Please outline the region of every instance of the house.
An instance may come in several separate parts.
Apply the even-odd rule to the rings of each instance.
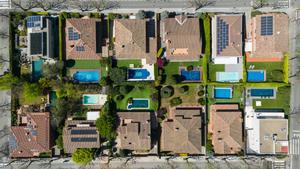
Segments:
[[[57,49],[56,45],[58,38],[57,17],[35,16],[31,16],[27,17],[27,39],[28,43],[27,48],[29,57],[30,56],[38,56],[48,58],[53,58],[58,55],[57,54],[58,49]]]
[[[243,151],[244,146],[243,137],[243,126],[242,113],[239,109],[239,104],[216,104],[210,106],[210,114],[209,133],[212,133],[212,142],[214,149],[215,154],[224,155],[233,154],[237,154]]]
[[[202,107],[177,107],[171,110],[170,116],[162,122],[161,127],[161,141],[160,148],[162,152],[168,152],[176,154],[190,154],[192,155],[205,154],[205,150],[203,147],[205,138],[204,135],[205,131],[203,122],[204,118],[204,111]]]
[[[156,24],[154,20],[148,19],[114,19],[113,38],[114,36],[115,59],[120,60],[124,60],[128,59],[135,60],[139,59],[140,60],[145,60],[147,64],[152,64],[156,62],[157,44],[157,39]]]
[[[166,58],[171,61],[198,61],[202,52],[202,37],[200,34],[200,23],[199,18],[190,18],[183,14],[178,15],[174,18],[170,18],[162,19],[161,24],[162,34],[162,38],[166,48]]]
[[[263,154],[287,154],[289,145],[288,136],[288,119],[285,119],[285,115],[283,111],[267,110],[253,109],[251,110],[246,110],[248,118],[245,127],[247,131],[248,141],[248,153]]]
[[[48,112],[34,112],[30,113],[26,113],[20,117],[20,126],[11,126],[11,134],[9,142],[10,154],[10,158],[27,158],[38,157],[41,153],[46,152],[50,152],[52,142],[51,144],[50,113]]]
[[[131,150],[138,152],[145,152],[150,150],[152,146],[151,141],[151,121],[150,112],[118,112],[117,114],[119,118],[118,135],[118,146],[120,149],[124,149]]]
[[[75,18],[67,19],[66,22],[65,32],[66,36],[66,58],[76,60],[96,60],[101,59],[103,51],[106,51],[107,46],[106,45],[105,37],[104,32],[104,28],[100,19],[80,18],[82,19]]]
[[[243,15],[239,14],[221,14],[219,15],[215,15],[212,19],[212,61],[216,64],[237,64],[241,62],[242,62],[243,50],[243,31],[242,27]]]
[[[289,18],[287,14],[281,13],[269,13],[265,14],[257,15],[251,18],[250,22],[248,24],[248,28],[246,45],[247,59],[248,62],[257,62],[262,61],[266,62],[267,61],[272,62],[277,61],[281,61],[283,57],[285,52],[288,52],[289,48]]]
[[[100,136],[95,124],[95,121],[91,120],[68,120],[65,122],[65,126],[63,129],[63,136],[64,152],[70,154],[71,154],[75,152],[77,148],[100,148]]]

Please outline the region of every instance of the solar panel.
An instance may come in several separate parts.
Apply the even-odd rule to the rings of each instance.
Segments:
[[[71,130],[71,134],[73,134],[76,135],[74,134],[84,135],[97,134],[97,131],[95,130]]]
[[[77,137],[73,137],[75,138],[71,138],[71,142],[97,142],[97,138],[95,137],[81,137],[83,138]]]
[[[85,51],[84,46],[76,46],[76,51]]]
[[[273,16],[262,16],[261,19],[261,34],[262,36],[273,35]]]
[[[220,54],[225,47],[226,49],[226,45],[227,47],[229,43],[229,38],[228,36],[229,32],[229,28],[228,24],[218,17],[217,18],[217,54]]]
[[[40,21],[41,23],[41,16],[29,16],[27,19],[27,27],[29,28],[40,27],[41,26]]]
[[[69,40],[78,40],[80,37],[77,31],[76,33],[73,28],[74,27],[70,27],[69,26],[68,31]]]

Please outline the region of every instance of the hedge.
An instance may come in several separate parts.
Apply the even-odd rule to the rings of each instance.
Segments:
[[[210,16],[206,13],[202,20],[203,20],[204,31],[205,41],[205,54],[204,54],[202,67],[203,71],[203,82],[206,83],[207,81],[207,63],[209,59],[210,56],[211,58],[211,20]]]
[[[284,55],[283,64],[283,82],[288,83],[289,83],[289,56],[287,53]]]

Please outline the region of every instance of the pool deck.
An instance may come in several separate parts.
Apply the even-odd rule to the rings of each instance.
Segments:
[[[232,99],[233,95],[233,89],[230,87],[214,87],[212,92],[213,98],[218,99]],[[215,89],[227,89],[225,90],[230,89],[231,90],[231,94],[229,98],[216,98],[215,95]]]
[[[254,87],[252,88],[247,88],[246,90],[246,94],[247,98],[251,100],[254,99],[276,99],[276,96],[277,88],[273,87]],[[269,97],[261,97],[251,96],[251,92],[250,94],[251,89],[273,89],[274,91],[274,95]]]
[[[148,77],[146,78],[148,79],[127,79],[127,81],[154,81],[155,79],[154,68],[154,64],[145,64],[140,68],[133,68],[135,67],[131,68],[127,68],[130,69],[145,69],[150,73]],[[127,73],[128,75],[128,72]]]

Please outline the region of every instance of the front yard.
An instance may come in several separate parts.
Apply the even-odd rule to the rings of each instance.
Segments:
[[[251,69],[249,70],[265,70],[266,72],[266,81],[269,82],[283,82],[283,62],[247,62],[246,67],[246,71],[247,69],[248,71],[251,66],[255,68]]]

